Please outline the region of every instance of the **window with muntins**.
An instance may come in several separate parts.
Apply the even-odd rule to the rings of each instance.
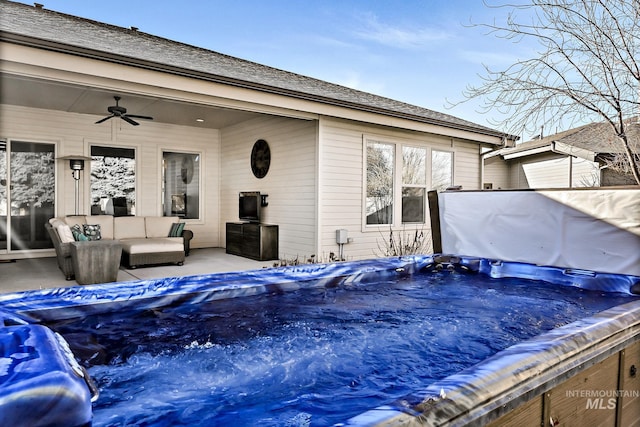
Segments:
[[[435,150],[425,146],[386,142],[366,139],[366,193],[364,210],[366,218],[366,225],[387,225],[396,226],[402,224],[425,224],[427,215],[427,193],[429,189],[444,190],[453,185],[453,152]],[[396,198],[396,193],[401,196]]]
[[[423,147],[402,146],[402,223],[425,223],[426,192],[427,178],[426,171],[427,149]]]

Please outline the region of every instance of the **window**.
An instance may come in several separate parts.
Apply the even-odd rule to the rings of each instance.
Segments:
[[[427,178],[426,169],[427,149],[418,147],[403,146],[402,151],[402,223],[424,223],[425,219],[426,193]]]
[[[200,199],[199,195],[200,189],[200,154],[171,152],[164,152],[162,161],[163,179],[163,216],[177,216],[188,219],[196,219],[200,217],[199,212]]]
[[[367,142],[366,154],[367,158],[366,175],[366,224],[392,224],[393,218],[394,182],[395,149],[395,145],[373,141]]]
[[[135,215],[136,196],[135,175],[136,162],[134,149],[111,147],[91,146],[91,198],[92,202],[91,215],[107,214],[117,216]]]
[[[364,210],[366,217],[366,225],[424,224],[427,218],[427,193],[430,188],[441,191],[453,185],[453,152],[432,150],[428,147],[367,140],[366,145],[366,193]],[[400,194],[400,198],[396,199],[395,194]]]
[[[432,178],[431,188],[434,190],[442,191],[452,186],[453,184],[453,153],[433,150],[431,158]]]

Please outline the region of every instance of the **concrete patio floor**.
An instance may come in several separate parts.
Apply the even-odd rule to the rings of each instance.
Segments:
[[[224,248],[207,248],[205,249],[192,249],[183,266],[169,265],[142,267],[134,269],[127,269],[121,265],[118,275],[118,281],[130,281],[169,277],[196,275],[203,274],[258,269],[273,266],[275,261],[257,261],[233,255],[226,254]],[[22,259],[11,262],[0,262],[0,293],[16,292],[26,290],[75,286],[79,285],[73,280],[67,281],[58,266],[55,257]]]

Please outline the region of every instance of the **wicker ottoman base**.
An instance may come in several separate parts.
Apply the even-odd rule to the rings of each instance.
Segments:
[[[145,265],[164,264],[175,264],[182,265],[185,260],[185,251],[173,252],[143,253],[133,254],[123,251],[122,256],[122,265],[132,269]]]

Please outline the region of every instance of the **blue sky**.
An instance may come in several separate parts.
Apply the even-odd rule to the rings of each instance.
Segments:
[[[506,10],[486,7],[482,0],[318,0],[314,1],[290,0],[181,0],[107,0],[101,1],[39,0],[45,8],[125,27],[137,26],[140,31],[209,49],[255,62],[362,90],[435,110],[498,129],[491,121],[500,119],[499,113],[479,114],[477,100],[451,108],[448,101],[461,101],[467,84],[479,85],[484,63],[494,69],[504,69],[518,58],[524,47],[486,34],[486,30],[469,26],[469,22],[488,23],[504,18]]]

